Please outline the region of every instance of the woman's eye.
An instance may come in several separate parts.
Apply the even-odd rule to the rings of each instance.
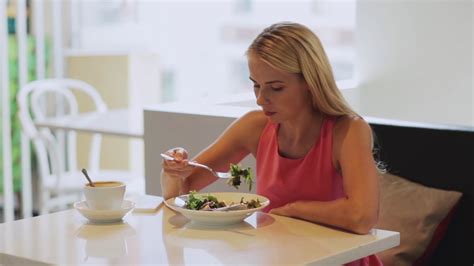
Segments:
[[[272,90],[275,91],[279,91],[283,90],[283,87],[272,87]]]

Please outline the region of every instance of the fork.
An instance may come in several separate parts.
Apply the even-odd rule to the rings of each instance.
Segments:
[[[223,211],[238,210],[242,210],[247,209],[247,208],[246,204],[242,203],[236,203],[238,204],[233,204],[223,207],[212,209],[210,210],[213,211]]]
[[[202,168],[207,170],[213,174],[215,176],[219,178],[231,178],[231,174],[228,172],[218,172],[214,170],[210,167],[193,161],[189,161],[188,164],[189,165],[196,167]],[[175,158],[169,155],[162,153],[160,154],[163,159],[170,161],[174,161],[175,159]]]

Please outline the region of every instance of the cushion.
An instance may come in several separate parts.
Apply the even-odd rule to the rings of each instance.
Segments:
[[[435,251],[439,243],[443,238],[453,217],[455,212],[459,205],[459,201],[451,210],[448,214],[441,222],[437,227],[429,244],[425,251],[423,252],[422,256],[415,260],[413,264],[414,266],[429,265],[430,259],[433,254]]]
[[[413,265],[420,257],[424,261],[428,260],[424,254],[431,254],[447,229],[447,224],[451,215],[447,216],[455,206],[461,197],[462,193],[455,191],[449,191],[427,187],[407,180],[401,177],[387,173],[382,175],[380,181],[380,207],[379,220],[376,228],[400,232],[400,245],[393,248],[377,254],[385,265]]]

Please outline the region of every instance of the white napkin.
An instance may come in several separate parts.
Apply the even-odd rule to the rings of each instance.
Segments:
[[[163,198],[159,196],[146,195],[142,195],[137,197],[136,196],[133,200],[136,204],[134,210],[134,212],[150,213],[156,212],[162,204],[163,202]]]

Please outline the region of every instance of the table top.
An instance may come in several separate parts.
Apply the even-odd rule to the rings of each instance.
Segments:
[[[255,213],[239,224],[218,227],[204,226],[196,224],[163,205],[154,213],[134,212],[125,217],[124,222],[108,224],[91,224],[74,209],[36,217],[0,224],[0,264],[10,265],[19,264],[61,264],[106,264],[110,265],[121,264],[133,265],[144,264],[254,264],[264,265],[285,264],[341,264],[399,245],[399,233],[376,229],[367,235],[357,235],[296,219],[263,213]]]
[[[41,120],[36,120],[35,125],[39,127],[47,127],[53,129],[73,130],[82,132],[107,134],[126,137],[139,138],[143,138],[143,110],[139,109],[110,109],[102,113],[95,112],[91,113],[83,113],[76,115],[68,115],[52,118],[48,118]]]

